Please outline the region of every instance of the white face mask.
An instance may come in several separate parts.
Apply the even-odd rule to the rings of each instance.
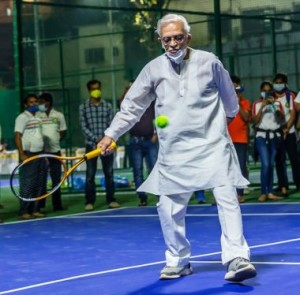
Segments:
[[[280,92],[284,90],[286,86],[284,83],[274,83],[273,86],[274,90]]]
[[[186,55],[187,51],[187,47],[183,48],[181,48],[174,54],[173,54],[170,52],[166,52],[166,54],[170,60],[176,63],[177,64],[181,64],[181,63]]]
[[[45,104],[42,104],[38,106],[39,111],[42,112],[46,112],[47,110],[47,108]]]

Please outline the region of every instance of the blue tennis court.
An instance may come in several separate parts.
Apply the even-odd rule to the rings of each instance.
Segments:
[[[242,204],[245,235],[252,250],[252,261],[255,265],[258,273],[257,277],[239,284],[229,283],[224,280],[225,270],[220,261],[220,231],[216,206],[202,206],[194,205],[189,207],[187,218],[187,233],[193,248],[192,264],[194,271],[193,275],[174,280],[162,281],[158,279],[160,270],[164,265],[164,252],[165,248],[155,207],[137,208],[126,208],[37,220],[4,224],[0,225],[1,243],[1,255],[0,294],[109,294],[233,294],[242,293],[265,294],[299,294],[300,282],[300,203],[284,204]]]

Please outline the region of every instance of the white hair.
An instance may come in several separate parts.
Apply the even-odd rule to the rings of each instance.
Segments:
[[[160,37],[161,35],[161,31],[162,27],[170,23],[179,22],[180,22],[183,24],[183,28],[186,34],[187,32],[187,35],[190,31],[190,27],[187,21],[182,15],[174,14],[168,14],[164,16],[157,22],[156,34],[157,33]]]

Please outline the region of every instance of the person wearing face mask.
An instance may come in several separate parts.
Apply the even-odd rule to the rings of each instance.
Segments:
[[[296,130],[297,142],[298,158],[300,163],[300,91],[297,93],[295,93],[295,98],[296,114],[296,121],[295,126]]]
[[[261,95],[259,99],[254,102],[252,109],[252,118],[255,128],[255,147],[258,153],[259,159],[261,163],[261,171],[260,175],[261,185],[261,194],[258,201],[265,202],[267,199],[272,200],[280,200],[283,198],[273,194],[273,181],[274,179],[273,174],[275,158],[277,152],[282,140],[281,122],[284,121],[284,117],[283,106],[279,101],[275,101],[273,94],[273,88],[271,82],[267,81],[263,81],[260,87]]]
[[[228,130],[237,153],[238,158],[242,173],[245,178],[248,178],[247,165],[247,153],[249,137],[248,133],[249,131],[249,125],[251,118],[251,107],[250,100],[244,97],[244,88],[241,84],[241,79],[235,75],[231,75],[231,79],[237,95],[239,103],[239,111],[235,118],[232,120],[228,126]],[[240,203],[244,203],[244,189],[238,187],[237,191],[238,199]]]
[[[276,169],[278,180],[278,190],[281,190],[282,196],[287,197],[288,195],[288,187],[289,183],[287,173],[286,158],[286,154],[287,154],[291,164],[292,175],[293,177],[293,181],[298,191],[300,188],[300,163],[298,158],[297,145],[297,141],[295,125],[296,113],[295,98],[295,94],[289,90],[288,85],[288,79],[286,75],[281,73],[277,73],[273,80],[273,86],[275,95],[275,99],[281,103],[284,109],[285,117],[285,124],[282,125],[283,136],[283,140],[278,150],[275,161],[276,163]]]
[[[110,126],[105,131],[105,135],[98,144],[104,154],[111,154],[110,144],[130,129],[138,121],[149,106],[155,99],[155,116],[166,115],[169,119],[169,124],[164,128],[157,128],[159,146],[158,159],[146,181],[137,190],[160,196],[157,208],[166,247],[166,266],[160,271],[160,279],[175,279],[192,273],[192,268],[190,263],[191,247],[185,233],[185,217],[189,200],[195,191],[211,189],[216,199],[222,233],[221,239],[222,253],[222,262],[227,268],[225,279],[229,281],[241,281],[254,277],[256,273],[255,267],[249,262],[250,252],[243,234],[242,219],[236,189],[245,187],[250,183],[242,176],[236,152],[227,130],[227,124],[235,117],[239,110],[238,100],[229,74],[215,55],[205,51],[194,49],[188,46],[191,40],[190,27],[185,18],[177,14],[166,14],[157,24],[158,38],[166,52],[146,64],[126,94],[119,111],[114,118]]]
[[[113,115],[112,105],[101,98],[101,82],[98,80],[91,80],[87,82],[87,87],[89,94],[89,100],[81,104],[79,108],[79,118],[82,131],[85,138],[86,152],[87,153],[97,148],[97,143],[104,134],[104,132],[111,122]],[[116,200],[114,196],[114,180],[113,169],[114,157],[112,154],[107,156],[100,156],[102,164],[102,167],[105,179],[106,199],[109,208],[119,208],[120,204]],[[86,168],[85,205],[85,210],[90,211],[94,209],[94,204],[96,200],[96,190],[95,179],[97,167],[97,157],[86,162]]]
[[[153,168],[157,159],[158,149],[157,137],[156,133],[156,129],[153,123],[154,118],[154,101],[150,106],[145,112],[141,118],[129,131],[130,138],[129,139],[129,156],[133,171],[134,181],[135,187],[137,188],[143,183],[144,179],[144,172],[145,168],[144,162],[146,165],[146,167],[149,173]],[[137,194],[140,201],[138,206],[147,206],[148,197],[145,192],[138,192]],[[121,97],[120,102],[121,104],[132,83],[132,81],[129,86],[126,87]]]
[[[38,100],[39,106],[38,104],[39,110],[35,115],[42,120],[42,131],[44,143],[44,153],[51,154],[61,156],[61,149],[60,142],[65,136],[67,128],[65,119],[64,114],[60,112],[53,108],[53,98],[51,93],[46,92],[39,95]],[[60,182],[61,178],[61,166],[58,162],[53,160],[52,158],[48,158],[48,166],[53,188]],[[59,189],[52,194],[52,205],[54,211],[58,211],[65,210],[62,204],[61,195],[61,190]],[[40,200],[39,203],[40,208],[44,208],[46,204],[46,198]]]
[[[24,106],[25,110],[16,118],[14,132],[15,143],[19,153],[19,159],[21,163],[28,158],[39,154],[43,152],[44,145],[41,127],[41,120],[35,115],[38,110],[38,101],[36,95],[30,93],[24,100]],[[28,202],[21,200],[20,201],[19,219],[25,220],[35,218],[39,218],[44,217],[44,214],[40,212],[38,202]],[[22,185],[25,186],[34,183],[36,177],[40,177],[39,172],[44,170],[40,166],[45,161],[37,161],[30,165],[24,166],[22,178],[23,177],[24,182],[20,183],[20,190],[26,191],[26,188],[22,189]],[[36,195],[42,195],[41,191],[37,191]],[[41,189],[41,186],[37,186],[37,190]]]

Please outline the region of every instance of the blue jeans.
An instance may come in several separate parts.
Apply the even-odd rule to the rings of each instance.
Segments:
[[[106,189],[106,200],[108,204],[117,200],[114,197],[114,175],[113,170],[114,156],[115,155],[111,154],[106,156],[100,156],[102,164],[102,169],[105,177]],[[97,168],[97,157],[86,161],[86,183],[85,192],[86,204],[94,204],[96,199],[96,188],[95,179]],[[87,153],[93,150],[93,147],[86,145],[86,153]]]
[[[197,201],[200,202],[202,201],[205,202],[205,195],[203,190],[198,190],[200,191],[196,191],[195,194]]]
[[[143,163],[145,158],[147,169],[149,174],[156,163],[158,152],[158,144],[153,142],[149,139],[145,139],[141,137],[131,136],[129,144],[129,153],[131,162],[133,169],[133,173],[135,185],[136,189],[142,184],[144,180],[144,176],[143,174],[144,170]],[[146,201],[147,197],[146,193],[142,192],[138,192],[138,196],[142,202]]]
[[[280,142],[281,139],[276,137],[273,138],[268,140],[267,142],[266,138],[261,137],[257,137],[255,140],[256,146],[259,156],[261,164],[261,176],[260,174],[261,182],[261,193],[265,195],[270,194],[268,193],[273,193],[274,168],[275,157],[277,152],[278,146]]]

